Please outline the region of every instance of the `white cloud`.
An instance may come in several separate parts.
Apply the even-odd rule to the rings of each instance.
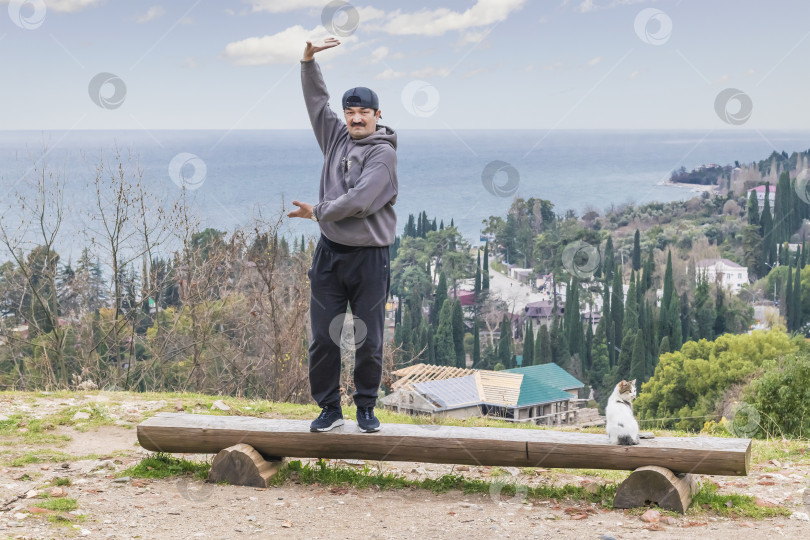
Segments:
[[[643,70],[636,70],[631,73],[629,77],[631,79],[635,79],[639,77],[643,72]]]
[[[389,51],[388,47],[382,46],[375,49],[372,53],[371,62],[376,64],[385,58],[389,55]]]
[[[319,26],[309,31],[298,24],[274,35],[259,37],[251,37],[240,41],[229,43],[225,48],[224,55],[239,65],[259,65],[292,63],[301,59],[307,40],[311,41],[326,38],[328,34],[324,26]],[[326,60],[343,53],[346,49],[344,44],[358,41],[356,35],[340,39],[343,45],[320,52],[316,58]]]
[[[724,74],[717,78],[716,78],[714,82],[717,84],[720,84],[725,82],[729,80],[729,78],[730,78],[728,74]]]
[[[361,25],[365,22],[373,20],[380,19],[385,17],[385,12],[376,8],[369,6],[364,7],[356,8],[359,16],[360,24]]]
[[[399,9],[388,15],[387,20],[381,29],[389,34],[398,35],[422,35],[435,36],[442,35],[449,31],[458,31],[485,26],[505,20],[511,12],[521,8],[526,0],[477,0],[472,7],[463,12],[453,11],[447,8],[440,8],[432,10],[425,9],[412,13],[403,13]]]
[[[415,78],[446,77],[451,74],[451,70],[448,68],[438,68],[429,67],[409,72],[395,71],[389,68],[375,76],[376,79],[387,80],[392,80],[406,77]]]
[[[601,57],[596,57],[588,61],[587,64],[589,67],[593,67],[600,63],[603,58],[600,56]]]
[[[145,14],[141,16],[136,19],[138,23],[144,23],[158,18],[165,14],[165,9],[161,6],[151,6]]]
[[[593,11],[599,8],[595,4],[594,6],[593,0],[585,0],[578,6],[578,11],[581,13],[587,13]]]
[[[254,12],[266,11],[272,13],[279,13],[292,11],[306,8],[323,7],[328,3],[328,0],[251,0],[252,8]]]
[[[62,12],[67,13],[79,11],[89,7],[101,4],[105,0],[44,0],[46,5],[47,9],[56,12]],[[12,0],[0,0],[0,4],[9,4]]]

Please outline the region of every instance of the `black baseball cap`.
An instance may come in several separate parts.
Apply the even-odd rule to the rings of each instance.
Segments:
[[[348,90],[343,94],[342,105],[344,110],[351,107],[357,107],[370,108],[375,110],[379,110],[379,102],[377,94],[371,89],[364,87],[357,87]]]

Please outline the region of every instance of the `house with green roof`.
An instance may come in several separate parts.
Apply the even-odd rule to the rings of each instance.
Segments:
[[[529,422],[548,425],[570,424],[577,422],[579,414],[578,392],[585,385],[555,363],[499,371],[479,370],[453,377],[439,378],[431,371],[423,380],[417,377],[408,379],[406,384],[394,383],[395,391],[381,399],[381,405],[391,410],[412,414],[466,418],[474,416],[491,416],[513,422]],[[421,369],[418,365],[402,370],[403,376],[411,377]]]

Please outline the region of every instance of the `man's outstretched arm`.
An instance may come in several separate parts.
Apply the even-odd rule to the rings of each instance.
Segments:
[[[323,41],[314,43],[307,40],[303,57],[301,61],[301,77],[303,92],[312,127],[321,150],[325,154],[329,146],[342,131],[347,131],[345,124],[328,105],[329,95],[318,64],[314,60],[314,55],[323,50],[337,46],[341,43],[336,38],[329,38]]]

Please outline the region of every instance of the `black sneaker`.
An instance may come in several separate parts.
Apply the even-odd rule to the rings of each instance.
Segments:
[[[360,431],[365,432],[375,432],[380,430],[380,421],[374,416],[374,407],[357,407],[357,420]]]
[[[336,427],[344,425],[343,414],[340,406],[324,406],[318,418],[311,423],[310,428],[310,432],[323,432],[328,431]]]

